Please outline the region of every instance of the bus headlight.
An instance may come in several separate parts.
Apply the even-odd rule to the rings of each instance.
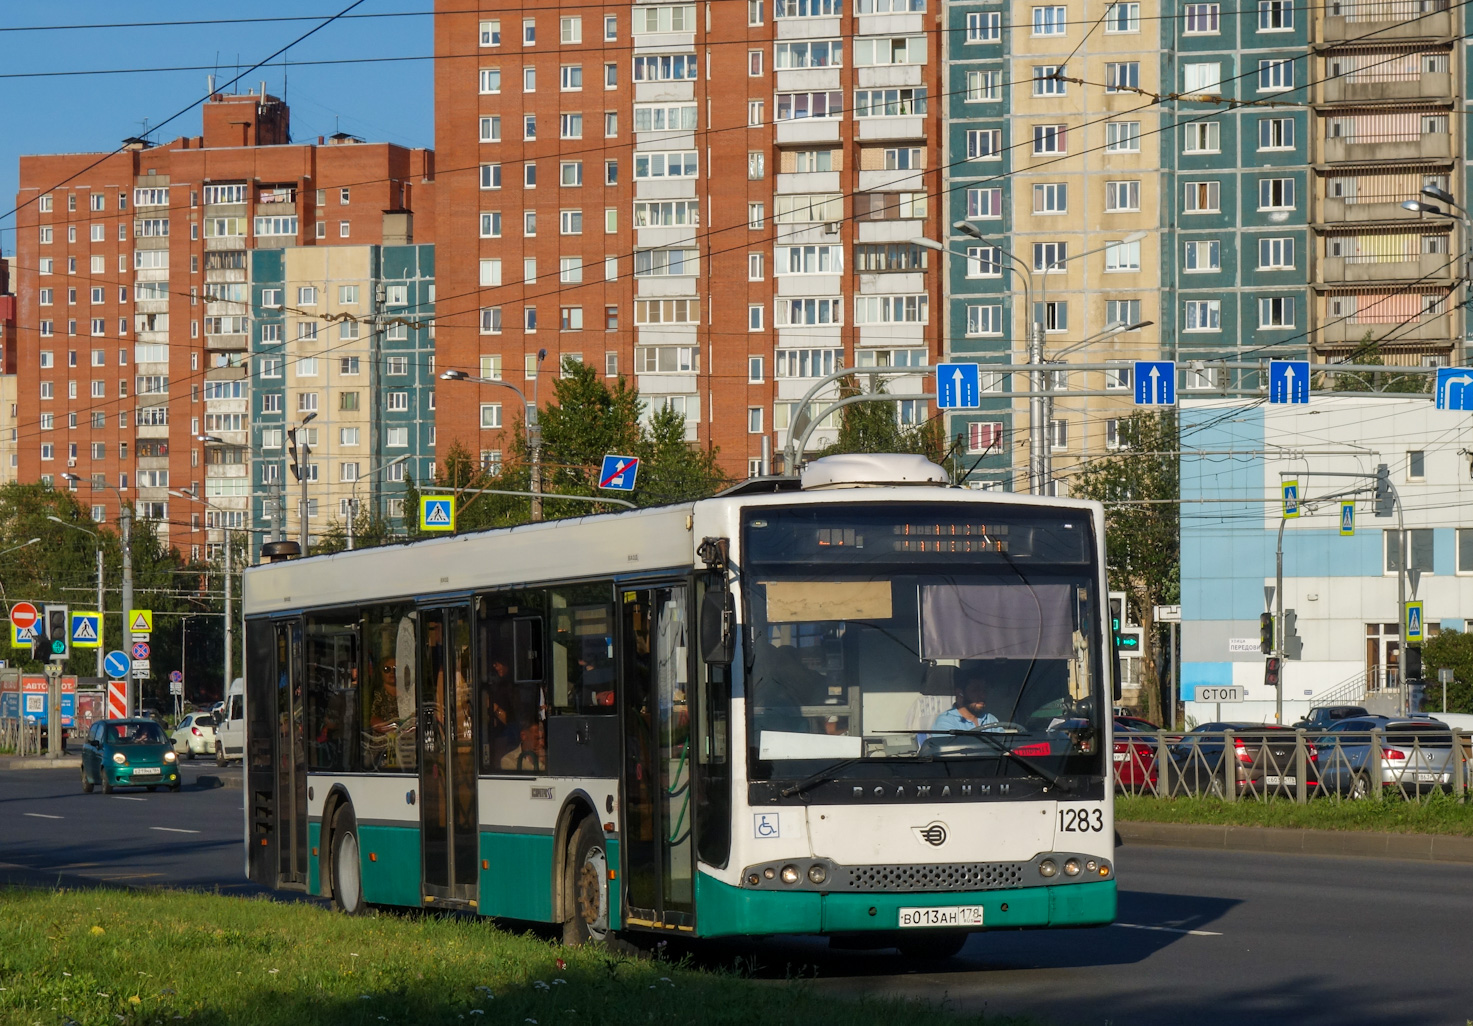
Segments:
[[[1057,873],[1057,864],[1051,859],[1044,859],[1039,864],[1038,869],[1041,875],[1046,878],[1054,877]]]
[[[809,867],[807,874],[809,880],[816,885],[821,885],[826,881],[827,875],[826,868],[821,864],[814,864]]]
[[[798,869],[794,866],[790,864],[783,867],[780,874],[783,882],[790,885],[795,884],[799,881],[800,877]]]
[[[1068,876],[1072,877],[1078,875],[1081,869],[1079,861],[1074,858],[1069,858],[1064,864],[1064,873]]]

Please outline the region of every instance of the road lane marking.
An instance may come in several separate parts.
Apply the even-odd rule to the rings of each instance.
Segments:
[[[118,800],[145,801],[149,800],[145,798],[137,796],[116,795],[112,797],[116,797]]]
[[[22,814],[25,816],[35,818],[41,818],[51,820],[60,820],[65,818],[59,815],[44,814],[38,813],[29,812]]]
[[[103,880],[119,880],[157,877],[163,875],[159,873],[139,873],[135,874],[90,874],[93,878]]]
[[[1222,936],[1223,934],[1218,932],[1173,928],[1162,926],[1124,923],[1111,924],[1118,927],[1172,933],[1195,936]]]
[[[189,829],[155,826],[149,828],[156,831],[180,833],[185,834],[198,834],[202,831]]]

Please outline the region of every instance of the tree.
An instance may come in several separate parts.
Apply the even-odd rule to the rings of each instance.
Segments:
[[[941,418],[930,419],[909,428],[899,423],[895,401],[869,400],[848,405],[839,411],[840,425],[836,441],[819,452],[820,456],[848,453],[913,453],[923,455],[939,464],[944,457],[944,426]],[[888,393],[884,383],[876,376],[870,376],[870,385],[866,388],[858,373],[839,380],[839,395],[841,399],[864,395],[882,395]],[[817,400],[808,407],[811,413],[821,412],[823,400]]]
[[[1343,373],[1320,376],[1331,379],[1327,387],[1332,391],[1347,391],[1393,393],[1426,393],[1430,391],[1434,379],[1430,376],[1399,373],[1363,372],[1359,373]],[[1382,343],[1374,340],[1369,330],[1346,362],[1361,365],[1385,366],[1385,362],[1382,353]]]
[[[1156,413],[1136,413],[1119,424],[1120,449],[1087,465],[1074,480],[1074,494],[1106,504],[1106,551],[1111,587],[1125,592],[1131,608],[1149,642],[1142,651],[1142,714],[1158,723],[1162,708],[1154,606],[1174,603],[1180,594],[1178,428],[1175,410]]]
[[[1473,712],[1473,634],[1444,629],[1437,637],[1428,639],[1422,646],[1423,672],[1426,682],[1424,708],[1430,712]],[[1454,673],[1454,682],[1447,687],[1447,709],[1442,708],[1443,687],[1437,682],[1438,669],[1451,668]]]

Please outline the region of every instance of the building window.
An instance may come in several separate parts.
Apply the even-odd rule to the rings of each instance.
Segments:
[[[1106,212],[1140,211],[1140,183],[1137,179],[1130,181],[1106,181],[1106,200],[1105,204]]]
[[[484,190],[501,189],[501,164],[481,164],[480,169],[480,188]]]
[[[967,268],[966,273],[968,278],[1000,277],[1002,273],[1002,252],[999,247],[987,246],[974,246],[967,249]]]
[[[1062,124],[1046,124],[1033,126],[1033,154],[1038,155],[1062,154],[1067,152],[1067,126]]]
[[[1033,271],[1038,272],[1048,272],[1061,269],[1062,264],[1067,261],[1067,243],[1062,242],[1033,243]]]
[[[761,281],[764,277],[764,254],[760,253],[750,253],[748,259],[748,281]]]
[[[1002,188],[970,188],[966,191],[967,219],[995,219],[1002,217]]]
[[[1457,528],[1456,533],[1457,559],[1457,574],[1473,574],[1473,528]]]
[[[1278,210],[1295,209],[1295,179],[1289,178],[1280,179],[1262,179],[1259,183],[1259,199],[1258,210]]]
[[[1034,322],[1042,324],[1046,332],[1053,333],[1068,331],[1068,303],[1063,301],[1034,302]]]
[[[1293,29],[1293,15],[1294,11],[1292,0],[1258,0],[1258,30],[1262,32],[1287,31]]]
[[[966,31],[965,42],[970,43],[979,43],[998,42],[1001,38],[1001,14],[997,12],[969,13],[966,17]]]
[[[1196,273],[1205,272],[1215,272],[1221,270],[1221,245],[1219,240],[1203,240],[1184,243],[1183,271]]]
[[[1425,450],[1407,451],[1407,481],[1422,481],[1426,479],[1425,456]]]
[[[482,403],[480,407],[480,425],[482,429],[500,429],[502,425],[502,403]]]
[[[762,383],[764,380],[764,358],[760,356],[750,356],[748,359],[748,379],[749,383]]]
[[[1258,88],[1259,92],[1284,91],[1294,88],[1293,61],[1288,59],[1281,60],[1263,60],[1259,61]]]
[[[1138,242],[1107,242],[1105,253],[1105,268],[1107,272],[1128,272],[1139,271],[1141,267],[1140,257],[1142,245]]]
[[[1061,214],[1067,212],[1067,185],[1063,183],[1044,183],[1033,185],[1033,213],[1038,214]]]
[[[1002,147],[1002,129],[989,129],[987,130],[969,130],[966,134],[966,155],[968,159],[986,160],[991,159],[1001,159]]]
[[[1183,65],[1183,81],[1184,91],[1189,94],[1215,94],[1220,90],[1221,80],[1220,63],[1212,63],[1189,63]]]
[[[1139,330],[1133,326],[1141,324],[1141,313],[1140,300],[1133,299],[1129,300],[1106,300],[1106,326],[1122,325],[1131,330]]]
[[[1220,196],[1221,190],[1220,182],[1216,181],[1184,182],[1184,211],[1188,213],[1215,213],[1220,212],[1221,200]]]
[[[1258,150],[1280,150],[1293,149],[1295,145],[1295,121],[1291,118],[1266,118],[1258,120],[1259,132]]]
[[[764,327],[764,306],[760,304],[749,304],[748,309],[748,323],[749,331],[762,331]]]
[[[1060,419],[1050,420],[1048,433],[1050,448],[1055,451],[1066,450],[1068,446],[1068,421]]]
[[[1216,153],[1220,151],[1220,126],[1218,122],[1195,122],[1183,126],[1183,152],[1188,154],[1203,153]]]
[[[1220,323],[1221,305],[1219,300],[1194,300],[1185,302],[1184,331],[1213,332],[1220,331]]]
[[[1295,323],[1295,296],[1260,298],[1259,303],[1259,328],[1286,328],[1293,327]]]
[[[1139,121],[1111,122],[1106,124],[1106,152],[1139,152],[1141,130]]]
[[[966,79],[967,86],[966,99],[971,102],[995,101],[1001,99],[1001,71],[968,71]]]
[[[966,334],[970,336],[1000,335],[1003,330],[1002,308],[1000,304],[985,304],[983,305],[968,305],[966,309]]]
[[[1032,66],[1032,95],[1036,97],[1051,96],[1062,96],[1067,94],[1067,84],[1062,77],[1066,71],[1065,67],[1061,65]]]
[[[1106,93],[1117,93],[1138,90],[1140,86],[1140,63],[1134,62],[1106,63]]]
[[[1259,252],[1258,265],[1260,270],[1277,270],[1292,269],[1295,265],[1294,238],[1265,238],[1259,240]]]
[[[1220,3],[1194,3],[1185,5],[1184,35],[1217,35],[1220,30]]]
[[[1387,528],[1384,532],[1384,573],[1398,573],[1402,566],[1402,557],[1407,555],[1407,568],[1429,574],[1434,572],[1434,529],[1412,529],[1406,532],[1409,540],[1403,541],[1402,532]]]
[[[1105,30],[1107,34],[1118,33],[1138,33],[1140,29],[1140,4],[1135,2],[1125,3],[1112,3],[1107,10],[1105,21]]]
[[[577,16],[560,18],[560,43],[565,44],[576,44],[581,43],[582,37],[581,29],[582,25],[582,18]]]
[[[1032,35],[1037,36],[1063,35],[1066,31],[1067,21],[1067,8],[1063,6],[1045,6],[1032,8]]]

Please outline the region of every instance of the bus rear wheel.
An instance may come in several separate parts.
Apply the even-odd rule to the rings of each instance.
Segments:
[[[564,944],[574,946],[607,941],[610,935],[608,862],[603,833],[592,817],[582,820],[569,845],[568,878],[567,892],[570,896],[567,917],[564,923]]]
[[[358,915],[364,911],[365,905],[362,895],[360,849],[356,832],[356,819],[351,809],[345,806],[334,816],[331,848],[332,894],[334,904],[346,915]]]
[[[960,953],[971,934],[963,931],[929,931],[900,939],[896,945],[901,955],[908,958],[935,960],[949,959]]]

